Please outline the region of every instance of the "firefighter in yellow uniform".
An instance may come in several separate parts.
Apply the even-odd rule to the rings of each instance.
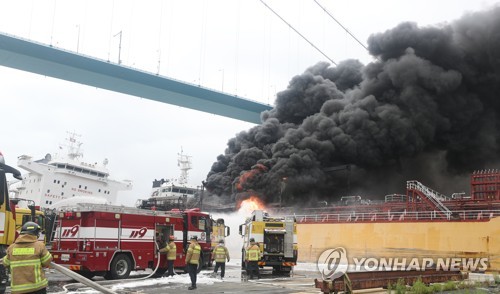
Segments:
[[[188,290],[192,290],[196,289],[197,272],[201,251],[201,247],[198,242],[197,240],[197,236],[192,236],[190,242],[191,243],[187,250],[186,261],[187,266],[192,285],[188,288]]]
[[[219,267],[221,268],[221,279],[223,279],[225,274],[225,266],[226,258],[229,263],[230,259],[229,253],[227,247],[224,246],[224,240],[221,239],[216,247],[213,251],[212,253],[212,257],[215,261],[216,263],[214,269],[214,276],[216,275]]]
[[[52,256],[45,247],[44,243],[38,240],[39,235],[41,228],[36,222],[26,222],[22,228],[19,237],[8,247],[6,255],[3,259],[3,263],[6,267],[10,267],[11,277],[11,293],[47,293],[45,288],[49,285],[42,267],[49,267],[52,260]]]
[[[170,237],[169,235],[169,243],[163,248],[158,251],[161,253],[166,253],[167,255],[167,265],[168,271],[166,275],[166,277],[170,276],[174,276],[174,263],[176,259],[177,248],[175,242],[174,243],[175,238],[172,234]]]
[[[261,253],[260,248],[255,242],[254,238],[250,238],[250,245],[247,249],[246,252],[247,270],[247,274],[250,275],[250,279],[253,279],[254,274],[254,272],[259,280],[260,276],[258,262],[260,259]]]

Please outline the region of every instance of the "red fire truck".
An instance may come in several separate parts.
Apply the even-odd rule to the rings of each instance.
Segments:
[[[160,257],[157,275],[163,274],[166,270],[166,254],[157,254],[157,248],[162,248],[170,235],[174,235],[177,246],[177,258],[174,264],[176,268],[185,267],[185,256],[190,236],[196,235],[201,246],[200,267],[211,264],[211,237],[214,221],[209,214],[202,212],[197,208],[186,210],[157,211],[119,206],[96,204],[80,204],[75,207],[62,208],[59,212],[56,231],[51,250],[55,262],[64,266],[88,278],[98,275],[102,275],[107,279],[122,279],[127,278],[132,270],[156,269]]]

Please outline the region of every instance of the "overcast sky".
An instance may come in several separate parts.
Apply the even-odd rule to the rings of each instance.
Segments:
[[[290,79],[320,61],[338,62],[349,58],[358,59],[365,64],[373,60],[363,48],[312,0],[265,0],[267,4],[324,53],[316,50],[258,0],[173,1],[55,1],[33,0],[29,1],[0,1],[0,31],[114,62],[120,61],[125,65],[273,105],[275,93],[285,89]],[[69,131],[79,133],[83,142],[84,161],[93,162],[108,159],[112,178],[133,180],[133,192],[122,193],[122,204],[133,205],[138,198],[147,198],[153,179],[178,177],[177,154],[182,148],[184,153],[192,156],[193,168],[189,174],[190,185],[200,185],[218,155],[224,152],[227,141],[241,131],[250,129],[253,124],[117,93],[11,69],[0,66],[0,105],[2,120],[0,148],[9,164],[15,165],[18,155],[27,154],[40,159],[47,153],[56,153]],[[487,9],[500,1],[404,1],[400,0],[360,1],[334,1],[316,0],[364,44],[371,34],[385,31],[404,21],[413,21],[421,26],[438,25],[457,19],[467,12]]]

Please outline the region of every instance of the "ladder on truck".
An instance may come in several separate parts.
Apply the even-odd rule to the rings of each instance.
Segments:
[[[285,239],[284,257],[287,258],[292,258],[294,257],[293,252],[293,247],[294,227],[294,219],[285,219],[285,227],[286,233],[284,237]]]
[[[182,216],[180,212],[172,212],[152,210],[130,207],[121,206],[105,204],[83,203],[79,203],[75,206],[61,207],[59,211],[82,212],[94,211],[103,212],[108,212],[129,214],[161,216],[172,217],[176,216],[180,217]]]

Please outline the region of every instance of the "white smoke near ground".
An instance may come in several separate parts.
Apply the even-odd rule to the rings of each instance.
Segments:
[[[226,239],[225,244],[229,251],[232,262],[237,263],[241,262],[242,254],[243,243],[243,239],[239,232],[239,226],[244,223],[246,219],[250,216],[253,210],[252,207],[243,205],[238,211],[229,213],[219,214],[214,214],[213,217],[214,219],[223,218],[225,221],[225,225],[230,227],[230,235]]]

